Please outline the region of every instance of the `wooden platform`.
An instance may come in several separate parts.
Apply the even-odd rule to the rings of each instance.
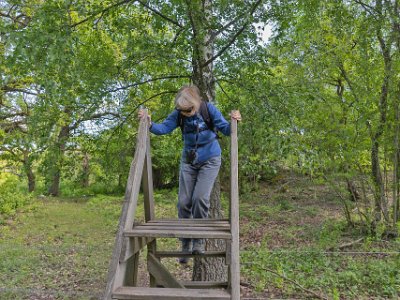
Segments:
[[[167,238],[211,238],[226,239],[230,240],[232,237],[230,230],[230,223],[226,221],[197,219],[189,219],[184,221],[180,220],[166,220],[168,221],[160,220],[155,220],[141,224],[134,225],[132,230],[124,230],[124,237],[144,237]]]

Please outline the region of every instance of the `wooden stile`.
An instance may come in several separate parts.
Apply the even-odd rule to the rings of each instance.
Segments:
[[[238,159],[237,121],[232,120],[231,127],[231,189],[230,218],[221,220],[205,219],[155,219],[151,154],[150,149],[149,124],[146,111],[139,125],[135,155],[131,164],[114,250],[110,264],[105,293],[103,299],[195,299],[240,299],[239,231]],[[166,257],[195,257],[192,253],[183,254],[177,251],[157,251],[156,238],[201,238],[226,239],[226,251],[208,251],[203,256],[225,257],[225,261],[229,268],[228,282],[181,282],[174,277],[162,263],[161,258]],[[150,287],[138,287],[139,252],[147,246],[147,267],[150,278]],[[141,184],[143,188],[145,223],[134,223],[139,193]]]

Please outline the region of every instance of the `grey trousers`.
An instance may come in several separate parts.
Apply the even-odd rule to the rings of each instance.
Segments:
[[[205,162],[191,165],[182,161],[180,168],[178,203],[178,218],[208,218],[208,214],[210,205],[210,197],[213,186],[214,183],[219,171],[221,163],[221,156],[217,156],[209,159]]]

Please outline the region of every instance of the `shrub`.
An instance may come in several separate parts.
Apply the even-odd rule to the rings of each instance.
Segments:
[[[6,179],[1,183],[0,194],[0,222],[2,222],[2,219],[8,216],[15,214],[16,210],[26,205],[30,202],[32,197],[28,195],[21,191],[18,187],[18,181],[12,177]]]

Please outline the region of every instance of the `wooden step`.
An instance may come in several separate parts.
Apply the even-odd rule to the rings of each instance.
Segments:
[[[209,224],[221,224],[229,226],[230,224],[228,219],[202,219],[198,218],[200,219],[160,219],[150,220],[145,224],[164,223],[168,223],[187,224],[200,224],[204,223]]]
[[[153,220],[153,221],[141,224],[135,224],[133,229],[124,231],[124,236],[129,237],[156,237],[163,238],[161,237],[170,238],[212,238],[231,239],[230,226],[229,221],[206,219],[179,219],[175,220]]]
[[[220,288],[220,289],[229,287],[228,286],[228,282],[223,282],[205,281],[183,281],[181,282],[186,288],[191,289],[213,289]]]
[[[158,288],[136,287],[119,287],[114,291],[113,296],[112,294],[113,299],[130,299],[151,300],[155,299],[176,300],[193,300],[198,299],[209,300],[230,299],[230,294],[225,290],[220,290],[216,289],[212,290],[198,289],[167,288]]]
[[[196,257],[199,255],[195,255],[190,253],[183,253],[180,251],[158,251],[153,254],[157,257]],[[205,253],[200,256],[215,257],[226,257],[226,252],[224,251],[206,251]]]

